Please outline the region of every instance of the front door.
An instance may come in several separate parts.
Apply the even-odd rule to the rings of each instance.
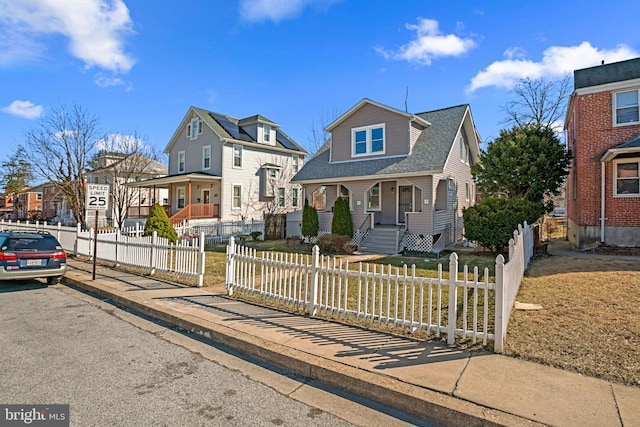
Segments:
[[[398,186],[398,223],[405,223],[405,213],[413,211],[412,201],[413,201],[413,186]]]
[[[202,203],[205,204],[209,204],[210,202],[210,189],[203,189],[202,192]]]

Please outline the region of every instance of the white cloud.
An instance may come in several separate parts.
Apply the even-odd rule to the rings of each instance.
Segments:
[[[43,106],[36,105],[29,101],[15,100],[9,106],[2,108],[2,111],[12,115],[28,119],[33,119],[38,118],[42,115],[43,111]]]
[[[425,65],[430,65],[433,59],[437,57],[452,56],[460,56],[476,46],[476,44],[471,38],[462,38],[453,34],[442,34],[439,29],[439,25],[438,21],[424,18],[418,18],[418,25],[406,24],[406,28],[416,32],[416,38],[399,48],[397,52],[389,51],[380,47],[374,48],[377,52],[387,59],[391,58],[401,60],[405,60],[411,62],[416,62]],[[458,29],[465,28],[461,22],[457,24]]]
[[[132,23],[128,9],[122,0],[0,0],[0,40],[6,41],[0,43],[3,52],[0,56],[0,63],[7,64],[28,59],[37,59],[44,52],[43,41],[46,36],[59,35],[66,37],[69,42],[68,49],[73,56],[83,61],[86,68],[97,67],[119,73],[127,73],[134,64],[133,58],[124,51],[124,41],[126,36],[133,34]],[[3,44],[10,44],[14,48],[5,52]]]
[[[542,60],[538,62],[525,59],[514,59],[515,48],[511,48],[504,53],[507,59],[494,62],[474,76],[467,90],[471,92],[483,87],[495,86],[510,89],[522,78],[553,78],[560,77],[575,70],[600,64],[603,60],[608,63],[629,59],[639,56],[638,52],[622,44],[611,50],[594,48],[589,42],[584,42],[579,45],[566,47],[558,46],[552,46],[544,51]]]
[[[294,18],[300,14],[305,7],[312,6],[316,6],[322,8],[326,8],[332,4],[343,0],[241,0],[239,5],[241,19],[252,22],[272,21],[277,23],[285,19],[289,19]]]
[[[126,82],[126,81],[119,77],[108,77],[98,73],[94,79],[94,83],[99,86],[103,88],[122,86],[124,86],[126,92],[130,92],[133,89],[131,83]]]

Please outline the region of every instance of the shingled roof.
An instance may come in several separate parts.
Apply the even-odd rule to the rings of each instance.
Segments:
[[[242,127],[259,122],[267,124],[276,128],[277,135],[276,140],[276,147],[300,152],[306,154],[305,150],[278,127],[276,123],[260,115],[256,115],[242,119],[235,118],[230,116],[196,107],[191,107],[214,131],[224,138],[237,139],[245,142],[254,143],[262,148],[269,147],[259,143],[244,130]],[[224,120],[230,122],[238,128],[239,135],[232,135],[222,122]]]
[[[415,114],[432,124],[421,132],[414,146],[410,155],[402,157],[380,158],[365,160],[329,163],[329,144],[325,144],[303,167],[291,181],[303,181],[379,175],[381,176],[423,172],[429,172],[436,173],[443,170],[458,131],[461,126],[469,105],[465,104],[447,108]]]

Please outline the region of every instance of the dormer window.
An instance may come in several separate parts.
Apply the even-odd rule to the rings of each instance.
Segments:
[[[203,133],[203,125],[202,121],[196,118],[191,119],[191,123],[187,125],[187,137],[191,139],[192,140],[197,139],[199,134]]]
[[[355,128],[352,129],[352,157],[380,154],[384,154],[385,150],[385,124],[377,124],[368,126]]]
[[[264,143],[268,143],[270,142],[270,138],[271,128],[269,125],[263,125],[263,141]]]

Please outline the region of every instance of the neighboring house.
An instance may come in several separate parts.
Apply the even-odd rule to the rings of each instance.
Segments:
[[[13,217],[14,208],[13,204],[14,194],[12,193],[5,196],[0,196],[0,219],[11,220]]]
[[[43,195],[43,190],[44,184],[40,184],[35,186],[23,189],[17,193],[14,202],[15,215],[17,220],[38,220],[42,219]]]
[[[568,146],[572,150],[574,157],[567,181],[568,238],[575,248],[584,249],[602,244],[622,246],[640,246],[640,116],[639,112],[640,72],[640,58],[608,64],[574,71],[574,90],[569,102],[565,124]]]
[[[331,137],[292,180],[304,185],[309,202],[319,211],[320,232],[331,231],[332,209],[337,197],[347,199],[351,208],[354,228],[362,250],[394,253],[403,248],[412,251],[431,252],[439,238],[441,245],[456,242],[463,237],[462,209],[475,203],[475,186],[470,170],[472,165],[479,161],[479,138],[468,104],[416,114],[412,114],[386,106],[368,99],[364,99],[325,128]]]
[[[155,160],[149,158],[139,153],[128,154],[109,152],[102,154],[96,159],[97,163],[95,168],[86,173],[87,183],[106,184],[110,185],[111,198],[110,203],[110,211],[107,215],[107,219],[114,225],[120,221],[124,222],[124,218],[146,218],[152,206],[156,203],[163,205],[168,204],[168,190],[164,188],[140,188],[124,184],[155,178],[167,176],[167,166]]]
[[[47,182],[49,183],[42,184],[43,188],[42,213],[42,219],[47,221],[50,223],[60,223],[63,225],[75,225],[76,222],[66,197],[59,187],[55,186],[53,183]]]
[[[291,184],[290,179],[301,167],[307,152],[281,130],[278,124],[259,115],[239,119],[191,106],[164,150],[169,159],[168,176],[139,182],[137,186],[164,188],[168,189],[169,204],[166,208],[173,224],[177,224],[185,220],[218,218],[223,220],[262,219],[265,214],[285,213],[302,208],[302,196],[300,186]]]

